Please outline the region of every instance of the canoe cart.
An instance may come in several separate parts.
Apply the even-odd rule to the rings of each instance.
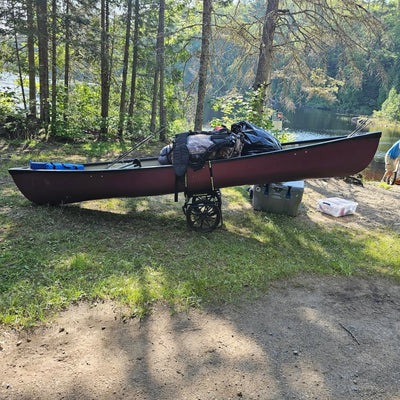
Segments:
[[[190,195],[191,194],[186,193],[185,200],[183,207],[183,211],[186,217],[188,227],[192,230],[205,233],[210,232],[215,229],[220,225],[222,226],[222,199],[220,190],[215,190],[207,193]]]

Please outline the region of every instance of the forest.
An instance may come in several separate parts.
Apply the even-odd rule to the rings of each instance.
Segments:
[[[0,135],[12,139],[32,139],[41,135],[50,138],[75,141],[90,140],[125,140],[138,141],[151,134],[163,141],[184,130],[201,130],[213,123],[226,124],[238,119],[246,119],[267,128],[273,108],[295,109],[300,106],[316,107],[344,113],[373,114],[391,121],[400,121],[400,0],[293,0],[173,0],[3,0],[0,6],[0,74],[11,74],[16,80],[12,88],[3,87],[0,92]]]

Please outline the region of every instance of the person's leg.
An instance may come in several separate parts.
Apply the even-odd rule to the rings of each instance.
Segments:
[[[393,172],[395,169],[396,168],[395,161],[386,154],[385,157],[385,171],[382,181],[386,182],[388,178],[389,178],[392,176]]]

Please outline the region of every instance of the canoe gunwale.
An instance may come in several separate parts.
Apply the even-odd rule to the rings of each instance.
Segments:
[[[372,132],[350,137],[335,137],[305,145],[290,147],[286,144],[283,149],[265,153],[261,153],[226,159],[212,160],[196,171],[189,167],[187,171],[186,179],[177,179],[172,165],[155,165],[130,168],[106,168],[115,162],[95,162],[84,164],[87,169],[79,170],[63,170],[43,169],[33,170],[28,167],[10,168],[9,172],[23,195],[35,204],[63,204],[109,198],[157,196],[179,192],[203,193],[211,190],[234,186],[268,183],[351,175],[364,169],[371,162],[379,143],[381,132]],[[157,157],[140,158],[140,162],[150,161],[156,163]]]
[[[210,160],[212,164],[225,163],[235,160],[245,160],[257,158],[279,153],[294,151],[299,151],[303,149],[318,146],[328,145],[337,141],[352,140],[364,140],[367,136],[372,138],[376,136],[381,136],[381,131],[360,134],[356,136],[340,136],[329,138],[312,139],[308,140],[282,143],[282,149],[254,154],[235,157],[227,159],[220,159]],[[159,165],[144,166],[129,168],[106,168],[90,169],[92,167],[113,165],[120,164],[124,164],[138,160],[144,163],[147,161],[155,161],[159,158],[154,156],[152,157],[136,158],[132,158],[124,160],[114,161],[97,161],[82,164],[89,169],[78,170],[65,170],[41,169],[33,170],[28,167],[17,167],[11,168],[8,170],[18,173],[19,171],[33,173],[37,172],[56,173],[77,173],[81,174],[86,173],[91,173],[100,171],[104,172],[127,171],[146,169],[163,168],[173,168],[171,164],[164,165],[158,164]]]

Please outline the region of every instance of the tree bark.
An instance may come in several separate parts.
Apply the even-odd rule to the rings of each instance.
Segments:
[[[150,123],[150,132],[155,135],[156,127],[157,107],[158,90],[159,84],[159,72],[157,68],[154,75],[153,95],[152,102],[151,120]]]
[[[56,0],[52,0],[52,51],[51,55],[52,65],[52,85],[51,89],[52,91],[51,114],[51,134],[55,136],[57,125],[56,127],[57,113],[57,7]]]
[[[18,73],[21,90],[23,100],[24,108],[25,112],[27,109],[25,91],[23,79],[21,63],[20,52],[18,41],[17,29],[16,28],[14,24],[14,39],[16,54],[17,61]],[[15,24],[15,18],[13,14],[13,20]]]
[[[101,125],[100,138],[105,141],[108,131],[109,100],[110,82],[110,66],[109,53],[110,49],[109,32],[109,0],[101,0],[101,118],[102,120]]]
[[[210,59],[210,55],[209,51],[211,36],[211,22],[212,0],[203,0],[202,36],[202,42],[200,60],[198,89],[196,111],[194,129],[196,131],[202,130],[203,123],[204,107],[206,92],[208,67]]]
[[[165,49],[164,37],[165,33],[164,31],[165,17],[165,0],[160,0],[159,9],[159,19],[157,39],[156,45],[157,49],[156,51],[157,57],[157,68],[159,72],[159,116],[160,128],[159,135],[160,141],[165,141],[166,137],[166,111],[164,101],[164,83],[165,73],[164,69]]]
[[[120,107],[119,114],[119,118],[118,135],[120,140],[123,140],[123,135],[124,125],[126,113],[126,91],[127,81],[128,67],[129,49],[131,29],[132,7],[132,0],[127,0],[127,15],[126,30],[124,52],[123,67],[121,88]]]
[[[138,63],[138,52],[139,30],[139,24],[140,18],[139,14],[140,6],[139,0],[135,0],[135,14],[134,27],[133,48],[133,52],[132,69],[131,78],[130,97],[128,109],[128,115],[129,119],[128,120],[127,129],[131,134],[132,130],[132,120],[135,103],[136,84],[136,80]]]
[[[30,115],[36,117],[36,82],[35,59],[35,53],[34,42],[35,30],[33,12],[33,0],[26,0],[27,21],[28,31],[27,37],[28,59],[28,66],[29,88],[29,111]]]
[[[259,91],[259,95],[255,104],[255,111],[260,114],[262,114],[267,94],[267,89],[270,83],[273,55],[273,43],[276,26],[276,20],[278,12],[279,0],[267,0],[267,5],[260,47],[257,69],[255,79],[253,86],[254,91]]]
[[[36,0],[37,14],[38,36],[39,69],[40,100],[40,120],[44,124],[46,131],[49,123],[49,76],[48,53],[48,23],[47,0]]]
[[[70,62],[70,43],[71,39],[70,22],[70,0],[65,0],[65,48],[64,65],[65,63],[64,70],[64,105],[63,118],[64,122],[68,124],[68,119],[69,97],[69,84]]]

